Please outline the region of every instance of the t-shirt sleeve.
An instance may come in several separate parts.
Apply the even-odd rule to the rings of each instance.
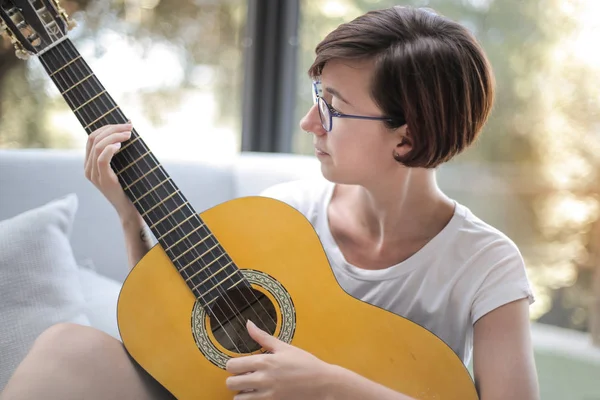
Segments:
[[[484,254],[478,267],[484,269],[484,273],[473,299],[471,314],[473,324],[486,314],[495,309],[510,302],[525,298],[532,304],[535,299],[527,274],[524,261],[517,247],[508,238],[493,244],[489,250],[481,252]]]

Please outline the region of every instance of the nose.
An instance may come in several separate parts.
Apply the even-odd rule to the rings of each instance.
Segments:
[[[321,136],[327,133],[323,127],[321,122],[317,105],[316,104],[311,107],[307,113],[301,120],[299,125],[302,130],[306,132],[311,132],[317,136]]]

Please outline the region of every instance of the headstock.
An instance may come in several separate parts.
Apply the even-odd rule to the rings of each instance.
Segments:
[[[39,54],[62,40],[66,35],[68,30],[72,29],[75,25],[65,12],[60,6],[58,0],[0,0],[0,34],[3,29],[15,47],[17,58],[26,59],[31,55]]]

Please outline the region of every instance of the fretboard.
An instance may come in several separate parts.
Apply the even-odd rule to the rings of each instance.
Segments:
[[[142,216],[184,280],[205,307],[215,301],[223,291],[238,285],[248,285],[240,271],[155,157],[134,128],[130,139],[124,142],[120,150],[113,158],[111,164],[125,192]],[[42,64],[60,92],[88,135],[104,125],[126,123],[128,119],[97,78],[69,39],[65,39],[39,57]]]

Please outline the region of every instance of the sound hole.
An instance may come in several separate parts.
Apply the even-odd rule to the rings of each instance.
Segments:
[[[249,319],[260,328],[272,335],[275,331],[277,324],[277,317],[275,307],[269,298],[260,291],[247,287],[233,288],[210,305],[209,319],[212,332],[216,340],[227,350],[237,353],[249,353],[259,350],[260,346],[248,334],[246,323]]]

